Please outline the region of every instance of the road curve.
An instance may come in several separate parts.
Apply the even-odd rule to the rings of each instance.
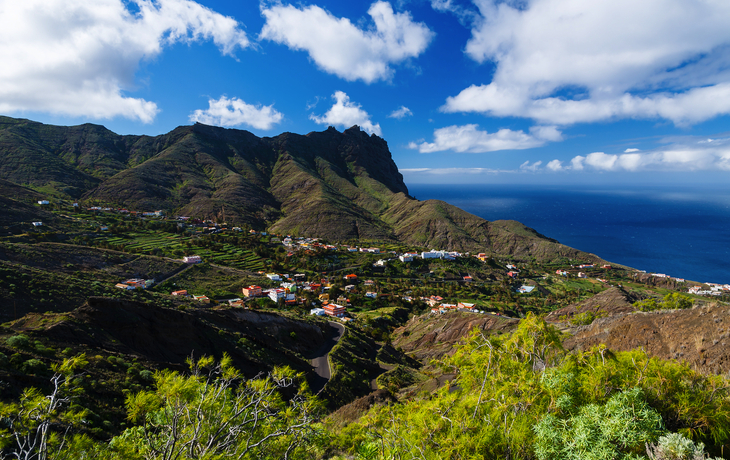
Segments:
[[[331,327],[330,334],[328,338],[318,351],[318,355],[311,360],[312,365],[314,369],[315,374],[311,380],[310,385],[312,392],[316,394],[320,392],[331,377],[331,371],[328,358],[330,352],[344,334],[345,328],[342,324],[332,321],[327,322]]]

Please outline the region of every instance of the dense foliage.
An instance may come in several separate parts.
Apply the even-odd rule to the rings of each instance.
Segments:
[[[216,365],[210,357],[191,362],[190,374],[159,370],[154,376],[154,389],[129,394],[126,405],[129,421],[134,425],[104,445],[74,433],[80,417],[69,410],[71,401],[84,399],[73,389],[73,376],[84,359],[76,359],[56,368],[54,392],[46,397],[36,390],[27,390],[19,403],[1,407],[5,458],[40,459],[61,458],[145,459],[311,458],[436,459],[470,459],[483,458],[540,459],[697,459],[705,457],[705,443],[711,453],[730,441],[730,400],[726,378],[699,374],[683,364],[651,358],[641,351],[614,353],[602,347],[569,354],[562,349],[560,332],[530,314],[512,334],[486,336],[476,329],[452,357],[433,363],[456,377],[441,389],[395,404],[375,407],[353,423],[343,426],[328,418],[322,424],[323,406],[308,390],[300,375],[279,368],[266,377],[245,380],[226,357]]]

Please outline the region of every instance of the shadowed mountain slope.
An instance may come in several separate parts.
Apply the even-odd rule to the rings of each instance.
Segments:
[[[516,222],[503,221],[489,222],[444,202],[433,200],[419,201],[411,197],[383,138],[362,132],[357,125],[341,133],[333,128],[304,135],[286,133],[273,137],[260,138],[247,131],[219,128],[200,124],[179,127],[167,134],[154,137],[117,135],[100,126],[88,124],[71,127],[50,126],[26,120],[0,117],[0,171],[7,180],[57,198],[79,198],[83,201],[124,207],[134,210],[163,210],[170,214],[210,218],[293,235],[325,237],[334,240],[368,239],[399,242],[443,249],[468,250],[542,260],[560,258],[600,260],[595,256],[566,247]]]

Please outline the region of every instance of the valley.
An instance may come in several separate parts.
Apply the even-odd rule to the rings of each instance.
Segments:
[[[241,429],[262,442],[243,456],[239,443],[220,444],[218,452],[248,458],[278,458],[291,450],[297,458],[384,458],[421,452],[424,458],[464,458],[514,453],[514,458],[551,458],[538,430],[562,433],[549,423],[557,416],[566,430],[589,410],[606,411],[594,429],[628,406],[642,409],[638,439],[657,439],[660,432],[678,433],[716,453],[730,442],[730,397],[727,393],[730,287],[645,273],[572,249],[515,221],[488,222],[442,202],[411,199],[383,140],[355,129],[259,139],[249,133],[195,125],[156,138],[117,136],[91,124],[67,129],[4,118],[0,164],[8,179],[0,181],[0,352],[0,396],[3,418],[3,456],[17,448],[8,434],[19,433],[24,405],[42,404],[44,393],[64,390],[68,403],[45,416],[46,426],[67,427],[70,443],[50,444],[72,458],[159,458],[141,454],[152,448],[140,430],[167,433],[163,418],[194,403],[212,410],[237,410],[238,398],[254,398],[271,412],[239,412],[272,420],[259,430]],[[31,154],[53,159],[50,169],[31,174],[20,165]],[[33,145],[11,143],[13,136],[37,136]],[[622,453],[643,452],[643,443],[631,440]],[[33,421],[23,427],[29,437],[40,425]],[[228,396],[219,400],[206,392],[213,388]],[[208,415],[195,423],[214,423]]]

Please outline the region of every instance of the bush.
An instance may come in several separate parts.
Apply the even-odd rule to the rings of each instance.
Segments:
[[[30,341],[28,337],[22,334],[17,334],[19,335],[12,336],[6,339],[6,344],[12,348],[23,349],[28,349],[30,346]]]
[[[21,367],[21,371],[28,374],[43,374],[47,372],[48,368],[45,363],[37,359],[30,359],[25,361]]]

